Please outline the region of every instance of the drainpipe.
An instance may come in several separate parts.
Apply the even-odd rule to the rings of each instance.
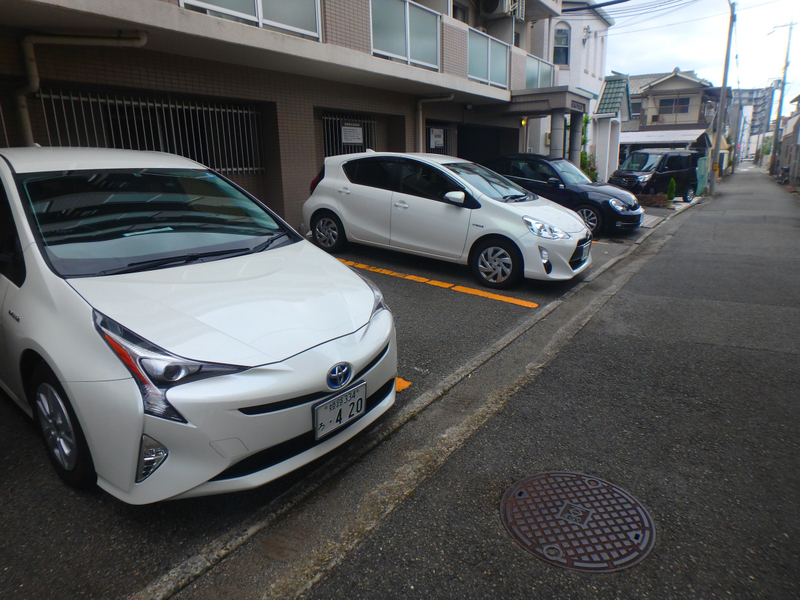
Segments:
[[[31,146],[35,145],[26,96],[39,90],[40,81],[34,49],[35,44],[67,45],[76,46],[143,47],[147,41],[147,32],[138,30],[135,37],[66,36],[46,35],[27,35],[22,42],[23,58],[29,84],[16,90],[18,112],[23,132],[25,146]]]
[[[416,109],[417,115],[418,143],[418,152],[422,153],[425,152],[424,143],[424,127],[422,109],[423,103],[440,102],[450,101],[454,99],[454,93],[450,93],[444,96],[429,98],[423,98],[418,100]]]

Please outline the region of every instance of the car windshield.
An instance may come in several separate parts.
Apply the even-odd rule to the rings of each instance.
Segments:
[[[486,168],[474,163],[465,162],[442,165],[459,176],[485,195],[495,200],[506,202],[524,201],[533,199],[537,197],[506,178]]]
[[[634,152],[625,159],[620,168],[620,170],[626,171],[643,172],[651,172],[655,170],[661,158],[661,154],[653,154],[641,152]]]
[[[550,163],[558,172],[566,184],[579,184],[592,183],[591,179],[578,168],[568,161],[564,160],[557,160]]]
[[[258,251],[296,241],[296,236],[263,206],[214,173],[204,170],[176,169],[145,169],[141,170],[87,170],[24,174],[16,176],[22,201],[27,203],[29,219],[54,271],[63,277],[107,275],[199,262]]]

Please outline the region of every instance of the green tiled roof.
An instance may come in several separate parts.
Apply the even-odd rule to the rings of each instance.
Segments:
[[[628,78],[624,76],[610,76],[605,78],[605,84],[595,112],[598,114],[613,114],[620,115],[623,102],[629,104]]]

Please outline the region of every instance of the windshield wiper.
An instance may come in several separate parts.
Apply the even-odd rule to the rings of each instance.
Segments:
[[[251,249],[249,253],[257,253],[262,251],[266,249],[272,245],[277,241],[288,236],[289,235],[285,232],[275,234],[265,241]]]
[[[247,247],[197,253],[191,253],[163,258],[130,263],[126,266],[115,269],[100,271],[99,275],[103,276],[108,275],[137,272],[155,269],[174,264],[188,264],[200,261],[204,259],[214,257],[242,255],[251,252],[251,248]]]
[[[528,194],[513,194],[509,195],[503,196],[503,200],[507,202],[508,201],[521,201],[528,198]]]

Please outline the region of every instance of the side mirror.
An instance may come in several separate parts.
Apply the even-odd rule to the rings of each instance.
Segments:
[[[464,204],[466,196],[464,191],[452,191],[445,194],[445,199],[452,203],[459,204]]]
[[[548,186],[558,187],[560,189],[564,187],[560,180],[554,177],[550,177],[547,181]]]

